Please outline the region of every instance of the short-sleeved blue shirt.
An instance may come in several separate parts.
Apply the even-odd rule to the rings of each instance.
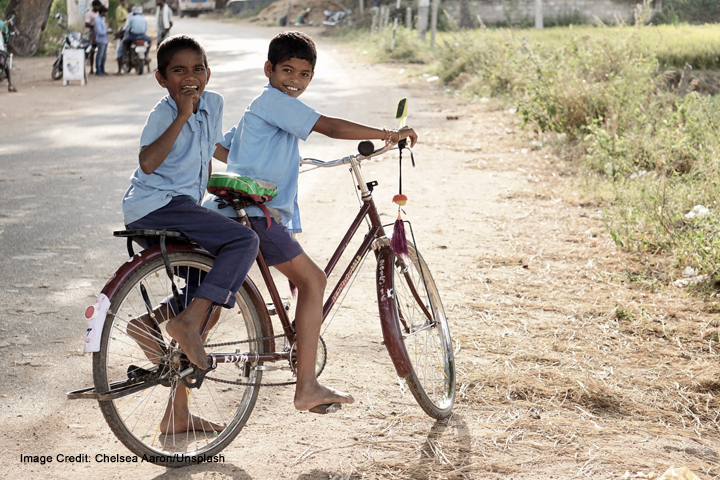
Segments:
[[[229,150],[227,165],[227,171],[274,183],[278,186],[278,196],[264,205],[276,209],[282,217],[282,223],[295,232],[300,231],[299,216],[297,210],[297,192],[300,156],[298,144],[300,139],[306,140],[321,114],[297,99],[289,96],[273,87],[268,83],[259,96],[254,99],[247,108],[238,125],[226,134],[221,144]],[[207,197],[203,205],[230,217],[236,217],[236,212],[230,208],[218,209],[213,195]],[[263,211],[253,205],[245,209],[248,216],[264,216]]]
[[[139,166],[131,177],[131,184],[122,201],[125,224],[129,224],[168,204],[174,196],[186,195],[195,199],[199,204],[202,199],[207,185],[210,160],[215,150],[215,144],[222,140],[223,97],[215,92],[205,91],[199,100],[197,113],[193,114],[183,127],[170,152],[161,165],[152,174],[145,174]],[[141,134],[140,149],[151,144],[166,131],[178,113],[176,104],[169,94],[158,103],[150,114]]]
[[[145,34],[147,30],[147,21],[143,15],[138,14],[134,14],[129,17],[127,21],[128,31],[132,34]]]

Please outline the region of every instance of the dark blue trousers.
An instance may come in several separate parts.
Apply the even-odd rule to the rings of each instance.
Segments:
[[[235,303],[235,295],[244,281],[247,274],[257,256],[259,240],[256,234],[252,230],[233,220],[197,204],[190,196],[175,196],[169,204],[128,225],[127,229],[167,229],[181,232],[216,257],[213,265],[195,292],[182,292],[186,295],[208,299],[227,308],[233,307]]]

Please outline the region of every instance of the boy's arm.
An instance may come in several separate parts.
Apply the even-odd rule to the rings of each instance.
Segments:
[[[193,113],[193,103],[200,97],[192,88],[184,91],[179,97],[176,102],[178,110],[177,116],[163,134],[150,144],[145,146],[140,150],[139,159],[140,167],[145,174],[150,174],[156,170],[164,161],[167,156],[170,152],[183,127]]]
[[[417,135],[411,127],[404,127],[399,130],[390,130],[368,126],[343,119],[325,116],[321,116],[311,130],[336,139],[354,140],[375,139],[384,140],[389,139],[392,143],[396,143],[405,138],[409,138],[411,148],[417,141]]]
[[[216,143],[216,149],[213,155],[214,158],[222,162],[227,164],[228,155],[230,151],[219,143]]]

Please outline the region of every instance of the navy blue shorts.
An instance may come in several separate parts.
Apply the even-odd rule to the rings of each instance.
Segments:
[[[272,266],[287,262],[293,259],[305,251],[287,227],[271,219],[271,225],[267,229],[267,219],[264,217],[249,217],[253,231],[256,233],[260,241],[260,249],[268,266]]]

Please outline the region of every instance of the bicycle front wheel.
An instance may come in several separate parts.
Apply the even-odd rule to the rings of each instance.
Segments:
[[[395,325],[402,339],[404,351],[393,357],[394,362],[407,362],[411,368],[410,374],[404,379],[420,407],[430,416],[437,419],[444,419],[450,415],[455,400],[455,364],[451,338],[448,324],[437,287],[425,262],[414,246],[409,244],[409,256],[397,256],[388,249],[387,254],[381,258],[388,259],[388,267],[384,267],[382,261],[379,268],[378,285],[381,307],[381,315],[392,315],[390,321]],[[383,268],[392,268],[392,290],[388,292],[384,272],[380,272]],[[393,304],[387,309],[382,308],[384,291],[388,295],[384,298],[393,299]],[[401,360],[397,360],[397,355],[403,356]]]
[[[173,376],[188,365],[179,365],[177,349],[165,329],[168,320],[174,316],[177,309],[162,257],[157,257],[138,267],[121,286],[111,302],[102,335],[100,351],[94,354],[93,370],[96,393],[112,393],[118,384],[131,382],[139,376],[152,377],[160,372],[163,381],[140,391],[112,400],[100,400],[100,407],[111,430],[126,447],[138,456],[160,465],[178,467],[201,462],[217,454],[235,438],[248,420],[257,398],[262,376],[255,363],[218,363],[217,368],[209,372],[199,388],[188,388]],[[206,352],[231,354],[263,353],[263,344],[259,340],[265,333],[250,296],[242,287],[236,297],[236,306],[231,309],[218,308],[205,341]],[[177,286],[180,290],[180,301],[185,304],[212,266],[213,259],[207,255],[191,252],[176,252],[169,255]],[[154,331],[148,310],[152,311],[160,325],[160,332]]]
[[[31,56],[35,54],[37,50],[37,46],[28,35],[19,33],[10,37],[9,45],[12,51],[23,57]]]

